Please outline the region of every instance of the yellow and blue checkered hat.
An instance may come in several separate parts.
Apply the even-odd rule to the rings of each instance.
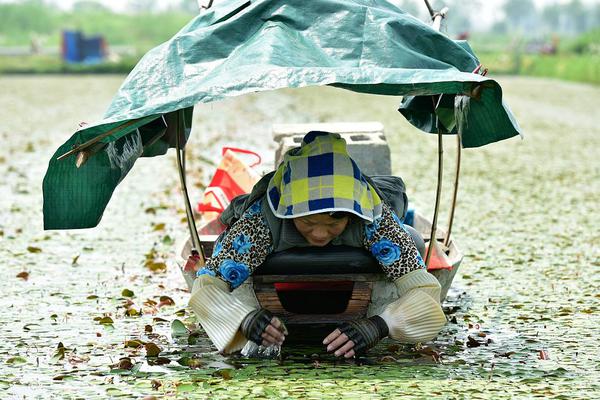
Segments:
[[[339,211],[352,213],[367,221],[371,222],[380,216],[382,211],[382,202],[376,191],[367,181],[354,161],[348,154],[345,141],[339,134],[315,131],[310,131],[303,139],[301,146],[290,150],[285,154],[284,159],[269,183],[267,195],[272,212],[279,218],[294,218],[318,213]]]

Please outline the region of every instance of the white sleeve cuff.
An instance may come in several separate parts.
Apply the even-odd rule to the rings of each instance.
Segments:
[[[207,275],[201,275],[196,280],[192,289],[192,295],[189,302],[189,306],[193,310],[206,333],[220,352],[229,353],[241,350],[248,340],[239,332],[239,326],[247,314],[256,308],[245,304],[236,298],[229,292],[227,283],[217,278]]]

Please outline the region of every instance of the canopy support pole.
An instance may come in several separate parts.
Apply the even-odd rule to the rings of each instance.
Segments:
[[[459,182],[460,171],[461,163],[461,152],[462,146],[461,135],[457,134],[457,156],[455,176],[453,194],[448,227],[444,244],[445,247],[448,247],[450,240],[451,233],[455,212],[457,197]]]
[[[440,200],[441,200],[442,183],[443,177],[443,137],[439,119],[436,118],[438,142],[438,167],[437,182],[436,197],[434,209],[434,214],[431,229],[430,239],[427,253],[426,254],[425,263],[428,267],[431,256],[431,254],[437,244],[436,234]]]
[[[59,161],[73,154],[77,153],[86,149],[94,144],[111,135],[121,131],[141,120],[143,118],[137,118],[128,121],[112,129],[89,140],[82,144],[75,146],[70,150],[58,157],[57,158]]]
[[[184,120],[183,115],[183,110],[179,110],[177,113],[177,130],[175,140],[177,164],[179,174],[181,190],[183,195],[186,211],[186,219],[192,242],[192,254],[197,254],[201,257],[201,261],[204,262],[205,256],[200,241],[195,222],[190,201],[186,183],[185,170],[185,151],[182,147],[181,142],[181,136],[185,134]]]

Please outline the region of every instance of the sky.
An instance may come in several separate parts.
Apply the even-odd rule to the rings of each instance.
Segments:
[[[484,0],[479,3],[477,11],[480,17],[476,19],[474,28],[481,26],[487,26],[495,21],[497,15],[502,13],[501,10],[505,0]],[[127,5],[127,0],[96,0],[117,12],[125,12]],[[68,9],[79,0],[45,0],[65,9]],[[567,3],[571,0],[533,0],[538,8],[555,3]],[[159,0],[159,7],[167,8],[172,5],[180,2],[182,0]],[[590,4],[599,4],[600,0],[581,0],[585,3]],[[17,2],[20,0],[0,0],[0,3]],[[190,3],[197,4],[197,0],[188,0]],[[413,0],[413,2],[422,2],[419,0]],[[468,2],[464,2],[465,6],[468,6]],[[220,0],[214,0],[216,3]],[[452,10],[450,10],[450,18]],[[388,0],[392,2],[393,0]]]
[[[484,0],[480,10],[487,14],[492,15],[500,10],[505,0]],[[99,2],[116,11],[125,11],[127,1],[121,0],[98,0]],[[49,0],[53,3],[56,4],[62,8],[69,9],[77,0]],[[570,0],[534,0],[534,3],[539,7],[555,3],[566,3]],[[161,6],[166,8],[173,4],[177,3],[181,0],[162,0],[158,2]],[[583,0],[584,3],[600,3],[600,0]],[[0,0],[0,2],[10,2],[17,1],[19,0]],[[191,3],[197,3],[197,0],[187,0]],[[469,2],[465,2],[466,7]],[[213,0],[217,2],[220,0]]]

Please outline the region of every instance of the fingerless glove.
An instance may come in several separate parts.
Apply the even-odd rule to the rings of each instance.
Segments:
[[[346,322],[340,325],[338,329],[354,342],[354,350],[356,354],[362,353],[374,346],[384,337],[388,336],[389,332],[388,326],[382,318],[376,315],[368,318],[360,319]]]
[[[270,323],[274,315],[269,311],[263,308],[249,312],[243,320],[240,326],[240,330],[245,337],[259,345],[261,345],[263,338],[261,336],[265,329]]]

